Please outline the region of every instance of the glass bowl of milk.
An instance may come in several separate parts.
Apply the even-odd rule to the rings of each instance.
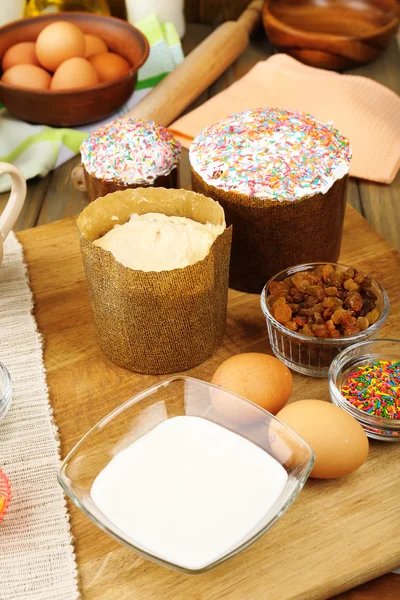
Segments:
[[[67,456],[60,468],[58,476],[61,486],[80,509],[102,530],[140,555],[164,566],[189,574],[207,571],[245,549],[267,531],[284,513],[299,494],[313,466],[314,456],[310,447],[290,429],[269,413],[250,402],[221,388],[193,378],[177,376],[155,385],[122,404],[91,429]]]

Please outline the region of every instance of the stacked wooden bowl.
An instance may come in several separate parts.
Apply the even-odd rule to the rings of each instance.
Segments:
[[[399,6],[396,0],[265,0],[263,11],[263,23],[271,43],[278,49],[296,58],[306,64],[322,68],[336,70],[349,68],[373,61],[387,46],[396,33],[399,25]]]

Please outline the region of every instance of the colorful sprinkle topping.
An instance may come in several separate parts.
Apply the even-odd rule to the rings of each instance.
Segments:
[[[121,183],[132,184],[153,183],[157,177],[168,174],[178,164],[180,155],[181,145],[166,128],[153,122],[140,119],[123,118],[114,121],[92,133],[82,144],[80,149],[83,164],[88,173],[100,179],[109,181],[117,179]]]
[[[8,510],[10,504],[11,494],[11,487],[9,482],[5,474],[0,470],[0,522],[2,521],[6,514]]]
[[[348,375],[342,388],[341,392],[345,399],[355,407],[363,412],[388,419],[400,419],[400,361],[383,361],[380,360],[371,362],[359,367]]]
[[[221,189],[272,200],[294,200],[320,192],[325,193],[335,181],[348,173],[351,157],[349,141],[330,125],[322,123],[310,115],[299,112],[277,109],[265,109],[261,108],[231,115],[199,133],[190,148],[190,160],[192,168],[209,184]]]

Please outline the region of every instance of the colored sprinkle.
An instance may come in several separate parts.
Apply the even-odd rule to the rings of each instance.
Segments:
[[[349,141],[334,128],[305,113],[271,108],[267,109],[260,108],[231,115],[219,122],[206,128],[196,136],[190,148],[190,160],[192,168],[198,173],[207,184],[224,190],[271,200],[294,200],[319,193],[325,193],[335,181],[348,173],[351,157]]]
[[[179,161],[181,145],[166,128],[153,122],[140,119],[123,118],[114,121],[90,134],[88,138],[83,142],[80,149],[83,164],[88,173],[100,179],[109,181],[114,179],[127,184],[152,184],[157,177],[169,174],[172,169],[176,167]]]
[[[345,399],[356,408],[364,412],[372,415],[389,419],[400,419],[400,361],[378,361],[371,362],[359,367],[348,375],[342,388],[341,392]]]

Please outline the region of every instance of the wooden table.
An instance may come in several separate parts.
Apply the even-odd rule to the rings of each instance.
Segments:
[[[42,179],[29,182],[28,189],[28,198],[15,230],[28,228],[78,214],[87,203],[86,195],[73,190],[70,180],[71,169],[80,161],[77,157]],[[400,203],[395,201],[400,195],[400,174],[390,187],[356,180],[351,181],[349,192],[349,203],[358,211],[396,248],[400,250]],[[271,54],[271,49],[265,37],[259,34],[254,37],[251,45],[234,66],[230,69],[197,101],[196,105],[202,102],[208,97],[218,92],[245,73],[256,62]],[[394,42],[386,53],[373,64],[352,72],[369,76],[386,85],[395,91],[400,93],[400,54],[397,46]],[[337,596],[335,600],[393,600],[400,596],[400,576],[389,574],[349,592]],[[204,25],[190,25],[184,44],[186,53],[196,45],[210,32],[211,28]],[[187,152],[184,153],[181,185],[185,187],[191,183],[187,163]],[[21,234],[21,238],[28,248],[35,236],[33,231]],[[50,383],[56,384],[56,367],[53,372],[49,372]],[[48,334],[57,324],[53,322],[46,325]],[[1,195],[0,200],[0,210],[5,201],[7,195]],[[231,594],[224,595],[227,598],[238,598],[233,589]],[[71,435],[68,446],[76,439],[80,436]],[[104,561],[100,561],[97,568],[101,569],[105,568]],[[356,219],[353,224],[360,226],[361,221]],[[137,600],[147,600],[148,596],[144,595]],[[371,572],[371,577],[377,574],[378,570]],[[207,596],[202,596],[200,600],[208,600]],[[80,318],[78,314],[75,321],[79,323]],[[83,531],[86,535],[89,524]],[[358,581],[352,581],[352,585],[357,585]],[[40,328],[42,321],[38,315]],[[48,233],[41,233],[45,238]]]

